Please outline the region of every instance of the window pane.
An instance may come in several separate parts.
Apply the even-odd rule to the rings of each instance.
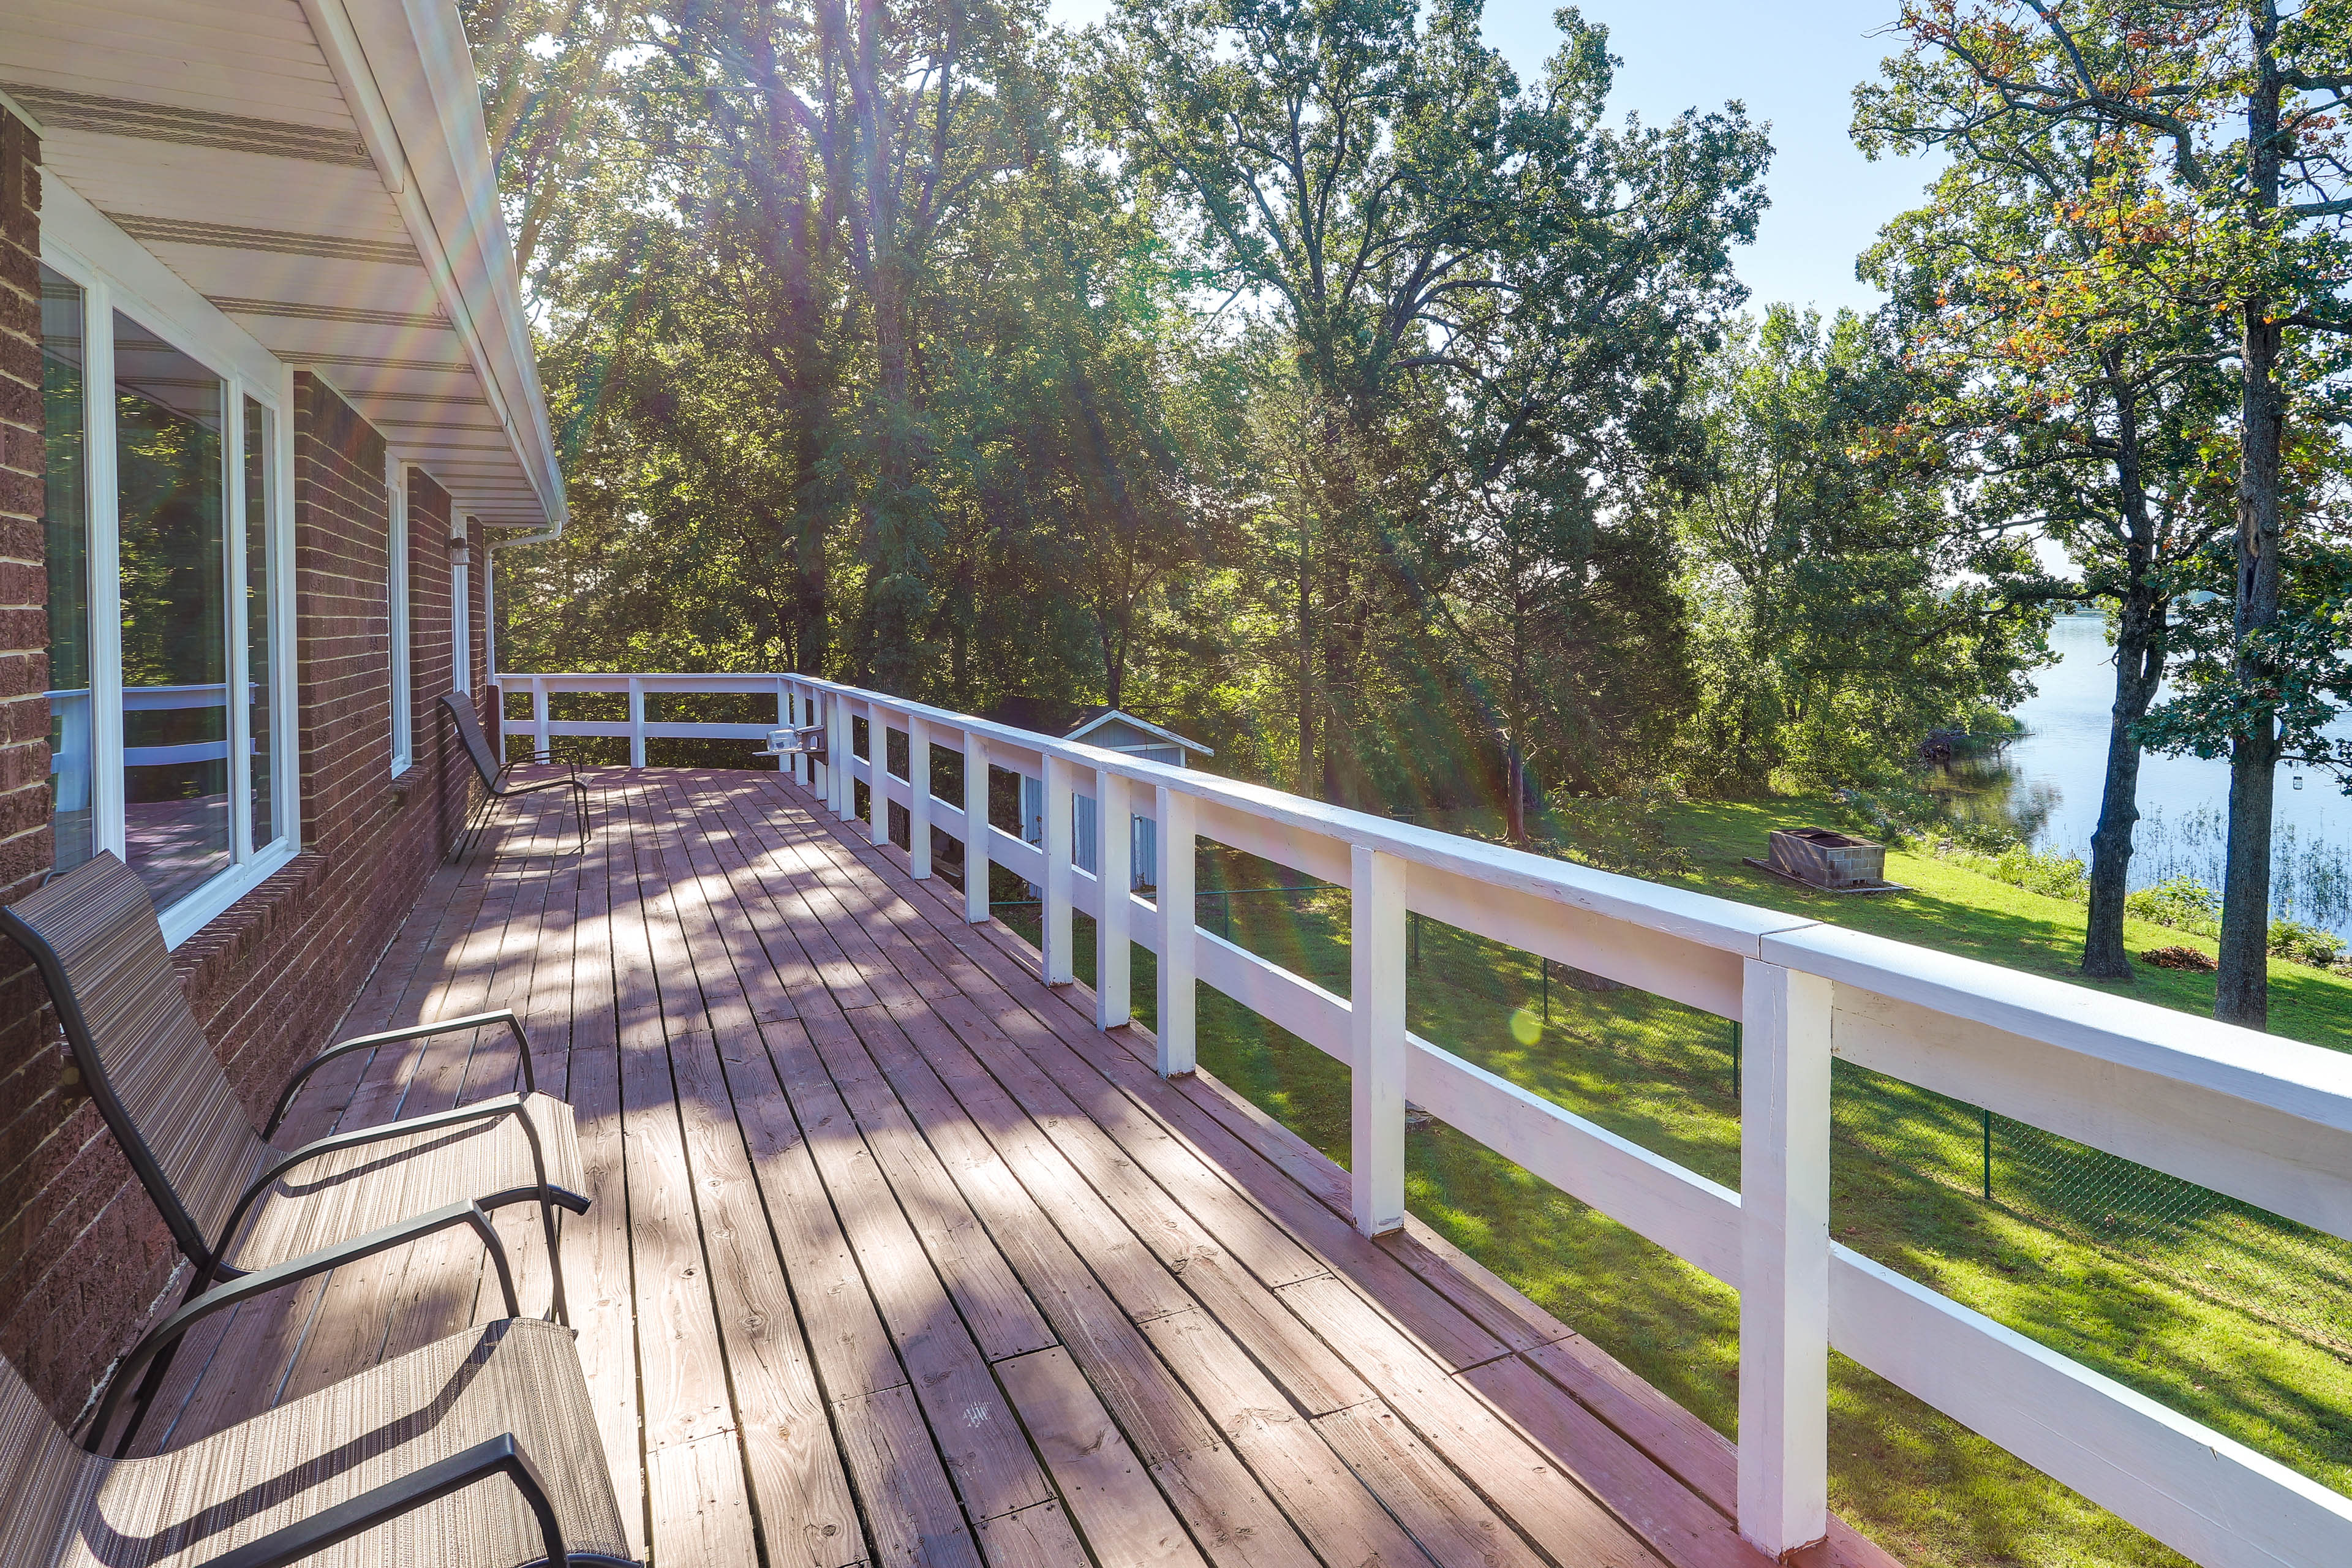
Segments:
[[[274,733],[272,729],[274,680],[268,574],[268,487],[274,447],[268,412],[257,400],[244,400],[245,474],[244,480],[247,632],[250,746],[251,843],[257,847],[268,845],[277,835],[273,807]]]
[[[83,299],[79,288],[45,267],[41,270],[41,339],[46,466],[44,515],[50,650],[49,686],[55,866],[61,870],[81,863],[92,854],[89,575]]]
[[[226,602],[228,583],[222,434],[224,387],[212,373],[120,314],[115,317],[126,835],[129,861],[161,905],[168,905],[229,864]]]

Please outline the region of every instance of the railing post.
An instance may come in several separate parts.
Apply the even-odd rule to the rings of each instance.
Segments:
[[[1827,1531],[1826,1471],[1832,981],[1748,958],[1744,972],[1740,1215],[1742,1223],[1737,1521],[1742,1536],[1776,1558],[1822,1540]]]
[[[1096,1020],[1098,1030],[1118,1027],[1131,1022],[1130,961],[1132,827],[1130,821],[1130,784],[1125,776],[1097,769],[1096,873],[1097,883]]]
[[[779,675],[776,679],[776,729],[790,729],[793,724],[793,684]],[[791,757],[776,757],[776,771],[782,773],[791,770]]]
[[[628,680],[627,693],[629,737],[629,764],[634,770],[646,767],[644,700],[645,697],[641,678],[633,675]]]
[[[549,753],[551,742],[550,721],[550,700],[543,677],[534,676],[531,679],[531,693],[534,731],[533,743],[535,754],[543,756]],[[503,762],[505,754],[501,738],[499,756]]]
[[[833,727],[825,735],[825,780],[831,784],[828,806],[833,806],[833,820],[845,824],[858,803],[858,765],[849,751],[849,742],[858,732],[849,718],[849,700],[838,691],[825,692],[825,723]]]
[[[1156,801],[1160,860],[1156,879],[1160,930],[1157,975],[1157,1067],[1164,1078],[1195,1071],[1195,1030],[1196,928],[1194,917],[1195,798],[1162,784],[1157,787]]]
[[[989,791],[990,774],[987,742],[983,737],[967,727],[964,735],[963,760],[965,831],[963,868],[965,918],[968,923],[984,923],[990,917]]]
[[[929,720],[910,713],[908,721],[908,779],[910,789],[909,816],[909,860],[911,876],[918,880],[931,877],[930,746]]]
[[[869,805],[867,829],[868,842],[879,847],[889,844],[887,784],[889,776],[887,763],[888,720],[883,706],[869,700],[866,704],[868,728]]]
[[[1067,762],[1048,752],[1044,760],[1043,847],[1045,864],[1042,905],[1041,939],[1043,977],[1049,986],[1074,983],[1072,897],[1073,770]]]
[[[1401,1229],[1404,1219],[1403,1178],[1404,1086],[1406,1072],[1405,1011],[1405,862],[1361,845],[1351,846],[1350,1059],[1351,1065],[1351,1176],[1353,1217],[1360,1232],[1375,1236]]]

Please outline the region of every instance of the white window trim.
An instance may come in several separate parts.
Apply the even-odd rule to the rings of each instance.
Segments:
[[[474,693],[471,668],[470,585],[470,567],[467,562],[457,559],[456,550],[451,550],[451,628],[453,653],[453,692],[469,697]],[[454,508],[450,539],[471,539],[474,519],[457,513]],[[470,543],[465,553],[471,556]]]
[[[90,636],[92,808],[94,846],[124,857],[119,504],[113,426],[113,318],[117,310],[222,376],[226,399],[224,494],[233,560],[241,563],[245,524],[241,433],[245,398],[250,397],[270,410],[273,438],[268,517],[278,680],[274,684],[273,801],[278,835],[266,846],[247,845],[250,812],[232,812],[232,854],[244,857],[160,913],[166,946],[176,947],[292,859],[301,840],[293,614],[293,372],[60,180],[45,182],[41,260],[83,289]],[[246,672],[244,595],[229,594],[230,668],[233,689]],[[233,760],[247,754],[235,743],[250,724],[242,702],[228,703]],[[250,763],[237,761],[231,768],[233,791]]]
[[[391,674],[391,775],[397,778],[409,771],[414,762],[413,679],[410,640],[409,563],[410,544],[409,492],[412,465],[398,456],[387,456],[385,481],[389,499],[388,571],[389,631]]]

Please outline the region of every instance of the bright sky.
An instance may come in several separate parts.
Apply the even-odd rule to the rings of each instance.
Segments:
[[[1622,59],[1612,107],[1612,121],[1633,110],[1650,123],[1663,123],[1685,108],[1741,99],[1752,118],[1769,122],[1775,154],[1767,182],[1772,204],[1761,220],[1757,243],[1736,253],[1738,271],[1752,291],[1751,307],[1782,300],[1823,310],[1875,305],[1878,293],[1853,277],[1853,261],[1886,219],[1916,204],[1930,172],[1917,158],[1866,163],[1847,138],[1853,86],[1874,76],[1893,41],[1871,35],[1894,16],[1897,0],[1586,0],[1584,15],[1610,28],[1612,50]],[[1486,0],[1485,31],[1526,79],[1533,79],[1559,41],[1552,0]],[[1104,0],[1050,0],[1054,18],[1072,26],[1097,20],[1108,10]]]

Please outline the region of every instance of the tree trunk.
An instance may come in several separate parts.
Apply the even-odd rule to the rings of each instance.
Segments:
[[[2135,826],[2140,816],[2136,799],[2143,750],[2131,734],[2131,727],[2146,715],[2160,682],[2165,661],[2161,603],[2144,578],[2134,584],[2119,619],[2116,656],[2116,675],[2099,820],[2092,840],[2089,914],[2082,970],[2090,978],[2131,980],[2134,976],[2124,940],[2125,908]]]
[[[1513,844],[1523,846],[1528,842],[1527,813],[1527,784],[1524,754],[1516,735],[1507,743],[1507,832]]]
[[[2167,605],[2154,571],[2162,545],[2161,529],[2148,512],[2136,387],[2124,376],[2119,350],[2111,350],[2104,361],[2116,416],[2116,471],[2125,575],[2118,608],[2116,687],[2099,821],[2093,837],[2089,910],[2082,969],[2091,978],[2131,980],[2134,976],[2123,937],[2134,828],[2139,817],[2136,798],[2143,750],[2130,731],[2156,699],[2167,660]]]
[[[1303,510],[1299,527],[1297,603],[1297,752],[1295,784],[1297,794],[1310,797],[1315,792],[1316,720],[1311,563],[1311,522]]]
[[[2254,700],[2276,683],[2262,642],[2277,622],[2280,598],[2280,489],[2284,407],[2273,377],[2283,332],[2269,318],[2270,300],[2258,295],[2242,301],[2242,446],[2237,510],[2233,681],[2242,700]],[[2279,744],[2274,724],[2267,711],[2231,741],[2228,842],[2215,1017],[2259,1029],[2267,1026],[2267,967],[2273,814]],[[2272,49],[2277,21],[2270,5],[2257,6],[2252,29],[2259,71],[2248,105],[2249,213],[2260,228],[2275,222],[2280,202],[2280,106],[2284,90]]]

